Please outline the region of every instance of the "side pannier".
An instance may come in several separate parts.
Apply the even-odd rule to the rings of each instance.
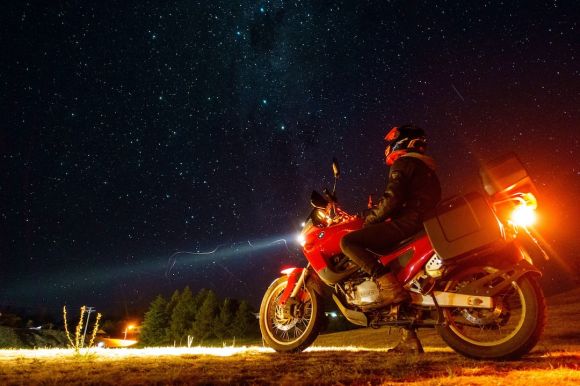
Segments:
[[[499,249],[505,245],[505,238],[502,225],[489,205],[483,195],[474,192],[450,198],[442,201],[424,222],[425,229],[435,251],[442,260],[447,260],[470,255],[490,253]]]

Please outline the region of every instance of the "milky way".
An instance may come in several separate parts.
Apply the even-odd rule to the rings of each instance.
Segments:
[[[578,125],[580,114],[579,11],[575,1],[487,3],[318,1],[80,2],[15,2],[1,6],[0,109],[0,232],[0,305],[57,308],[65,303],[80,303],[110,309],[141,307],[159,293],[167,294],[186,285],[215,289],[220,294],[259,302],[260,294],[284,265],[303,264],[292,237],[309,211],[309,191],[331,185],[330,161],[337,156],[344,172],[337,191],[346,211],[363,210],[368,194],[378,195],[384,187],[387,171],[382,158],[384,134],[391,126],[413,122],[428,130],[430,153],[437,159],[445,196],[478,188],[477,162],[513,150],[522,158],[540,188],[550,226],[547,238],[563,256],[577,249],[580,179]],[[195,262],[195,255],[171,257],[177,251],[200,253],[220,247],[228,253]],[[279,243],[263,247],[284,237],[289,249]]]

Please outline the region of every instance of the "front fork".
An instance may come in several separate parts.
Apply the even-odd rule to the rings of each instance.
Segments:
[[[288,275],[288,280],[287,285],[284,291],[279,300],[279,304],[283,306],[288,302],[293,303],[297,301],[297,298],[306,281],[308,274],[310,264],[305,268],[292,268],[288,270],[282,271]]]

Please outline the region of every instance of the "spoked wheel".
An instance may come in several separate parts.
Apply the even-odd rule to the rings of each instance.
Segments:
[[[300,352],[309,347],[319,334],[324,316],[319,296],[311,289],[307,288],[303,290],[296,301],[288,301],[285,305],[281,305],[279,301],[287,285],[287,277],[281,277],[272,283],[265,294],[260,307],[260,328],[264,342],[278,352]]]
[[[442,312],[447,325],[438,327],[438,332],[448,345],[456,351],[466,356],[478,359],[500,359],[517,358],[527,353],[535,346],[543,331],[545,323],[545,300],[541,289],[535,277],[528,275],[524,275],[514,282],[501,293],[493,298],[493,309],[463,308],[444,308]],[[448,281],[445,291],[456,292],[469,283],[497,270],[491,267],[479,267],[465,271]]]

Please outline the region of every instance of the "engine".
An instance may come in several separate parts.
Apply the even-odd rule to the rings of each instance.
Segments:
[[[376,303],[379,299],[379,290],[375,281],[368,277],[357,279],[349,280],[344,283],[344,289],[347,300],[349,303],[357,306],[364,306]]]

